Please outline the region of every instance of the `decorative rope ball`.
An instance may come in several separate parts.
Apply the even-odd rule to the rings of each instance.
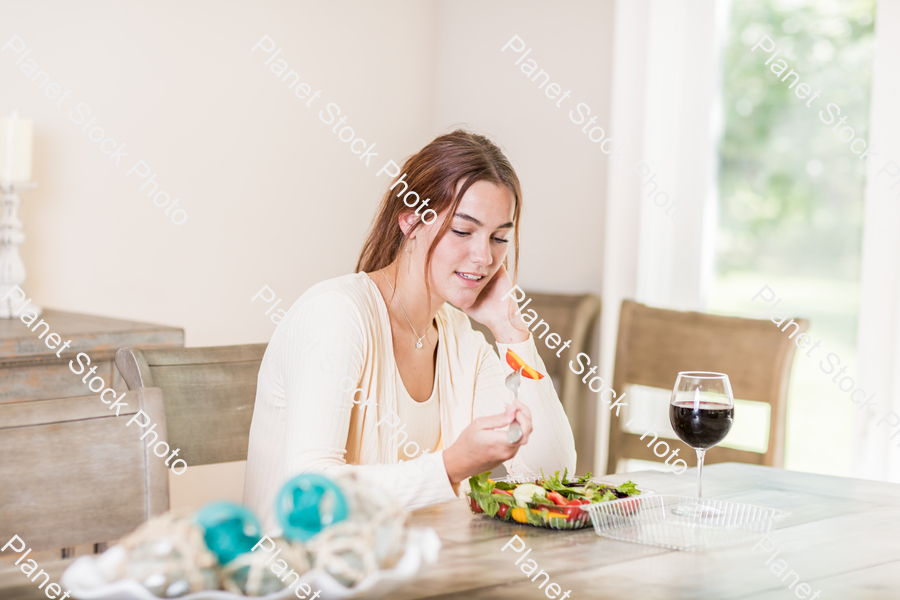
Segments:
[[[240,554],[221,569],[221,578],[225,590],[237,594],[255,597],[262,596],[280,591],[297,580],[293,577],[286,583],[279,578],[284,577],[292,570],[302,576],[311,566],[306,550],[301,543],[293,544],[282,538],[273,539],[275,546],[270,553],[258,551]],[[264,563],[277,553],[277,560],[267,567]]]
[[[327,529],[318,535],[309,542],[309,548],[314,557],[314,566],[325,570],[346,587],[354,586],[378,569],[379,565],[374,550],[376,543],[373,530],[369,526],[361,529],[356,522],[342,522]]]
[[[188,512],[177,511],[163,514],[148,521],[122,539],[119,545],[124,549],[121,561],[113,567],[115,579],[133,579],[140,583],[156,596],[162,598],[174,598],[198,591],[219,589],[216,556],[206,547],[201,529],[192,521]]]
[[[382,487],[376,483],[352,471],[335,476],[335,482],[344,492],[350,506],[350,520],[360,529],[366,528],[373,543],[372,549],[379,567],[383,569],[393,567],[402,555],[405,548],[406,538],[406,530],[405,526],[409,513],[400,506],[399,502]]]
[[[333,481],[343,491],[348,507],[349,517],[354,520],[368,522],[374,520],[390,520],[399,519],[405,522],[408,514],[400,505],[398,501],[391,495],[377,482],[354,471],[349,471],[334,476]]]
[[[403,554],[406,540],[405,524],[408,514],[391,495],[378,484],[351,470],[333,476],[332,481],[340,489],[348,508],[347,519],[323,529],[307,542],[315,567],[325,570],[345,586],[352,587],[377,570],[393,567]]]

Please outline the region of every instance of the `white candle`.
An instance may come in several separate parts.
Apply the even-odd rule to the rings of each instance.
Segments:
[[[9,119],[0,119],[0,181],[6,183],[31,181],[32,150],[32,119],[19,118],[15,110]]]

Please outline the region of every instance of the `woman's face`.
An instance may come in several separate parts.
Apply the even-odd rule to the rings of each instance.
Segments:
[[[487,181],[478,181],[468,188],[460,202],[455,214],[450,215],[448,210],[440,213],[433,223],[419,230],[425,235],[422,247],[428,249],[445,218],[450,220],[449,229],[437,245],[432,259],[430,276],[432,289],[440,298],[459,308],[466,308],[474,304],[479,295],[503,263],[509,248],[513,231],[514,196],[506,186],[499,186]]]

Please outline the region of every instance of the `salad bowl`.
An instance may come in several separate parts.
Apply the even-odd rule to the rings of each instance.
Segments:
[[[645,489],[640,489],[631,481],[618,485],[592,479],[590,474],[569,481],[567,472],[556,471],[552,477],[547,477],[542,474],[526,474],[509,476],[495,480],[489,478],[488,472],[470,478],[467,500],[473,514],[482,514],[495,519],[546,528],[566,530],[580,529],[591,526],[590,505],[618,500],[652,492]]]

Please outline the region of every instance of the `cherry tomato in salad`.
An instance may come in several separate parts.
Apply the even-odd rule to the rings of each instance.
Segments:
[[[497,515],[500,519],[501,518],[505,519],[509,510],[510,506],[500,503]]]
[[[472,497],[469,497],[469,500],[470,506],[475,513],[479,514],[484,512],[484,511]]]
[[[575,519],[579,519],[584,517],[588,515],[580,507],[580,505],[571,505],[559,508],[560,511],[565,514],[568,518]]]

